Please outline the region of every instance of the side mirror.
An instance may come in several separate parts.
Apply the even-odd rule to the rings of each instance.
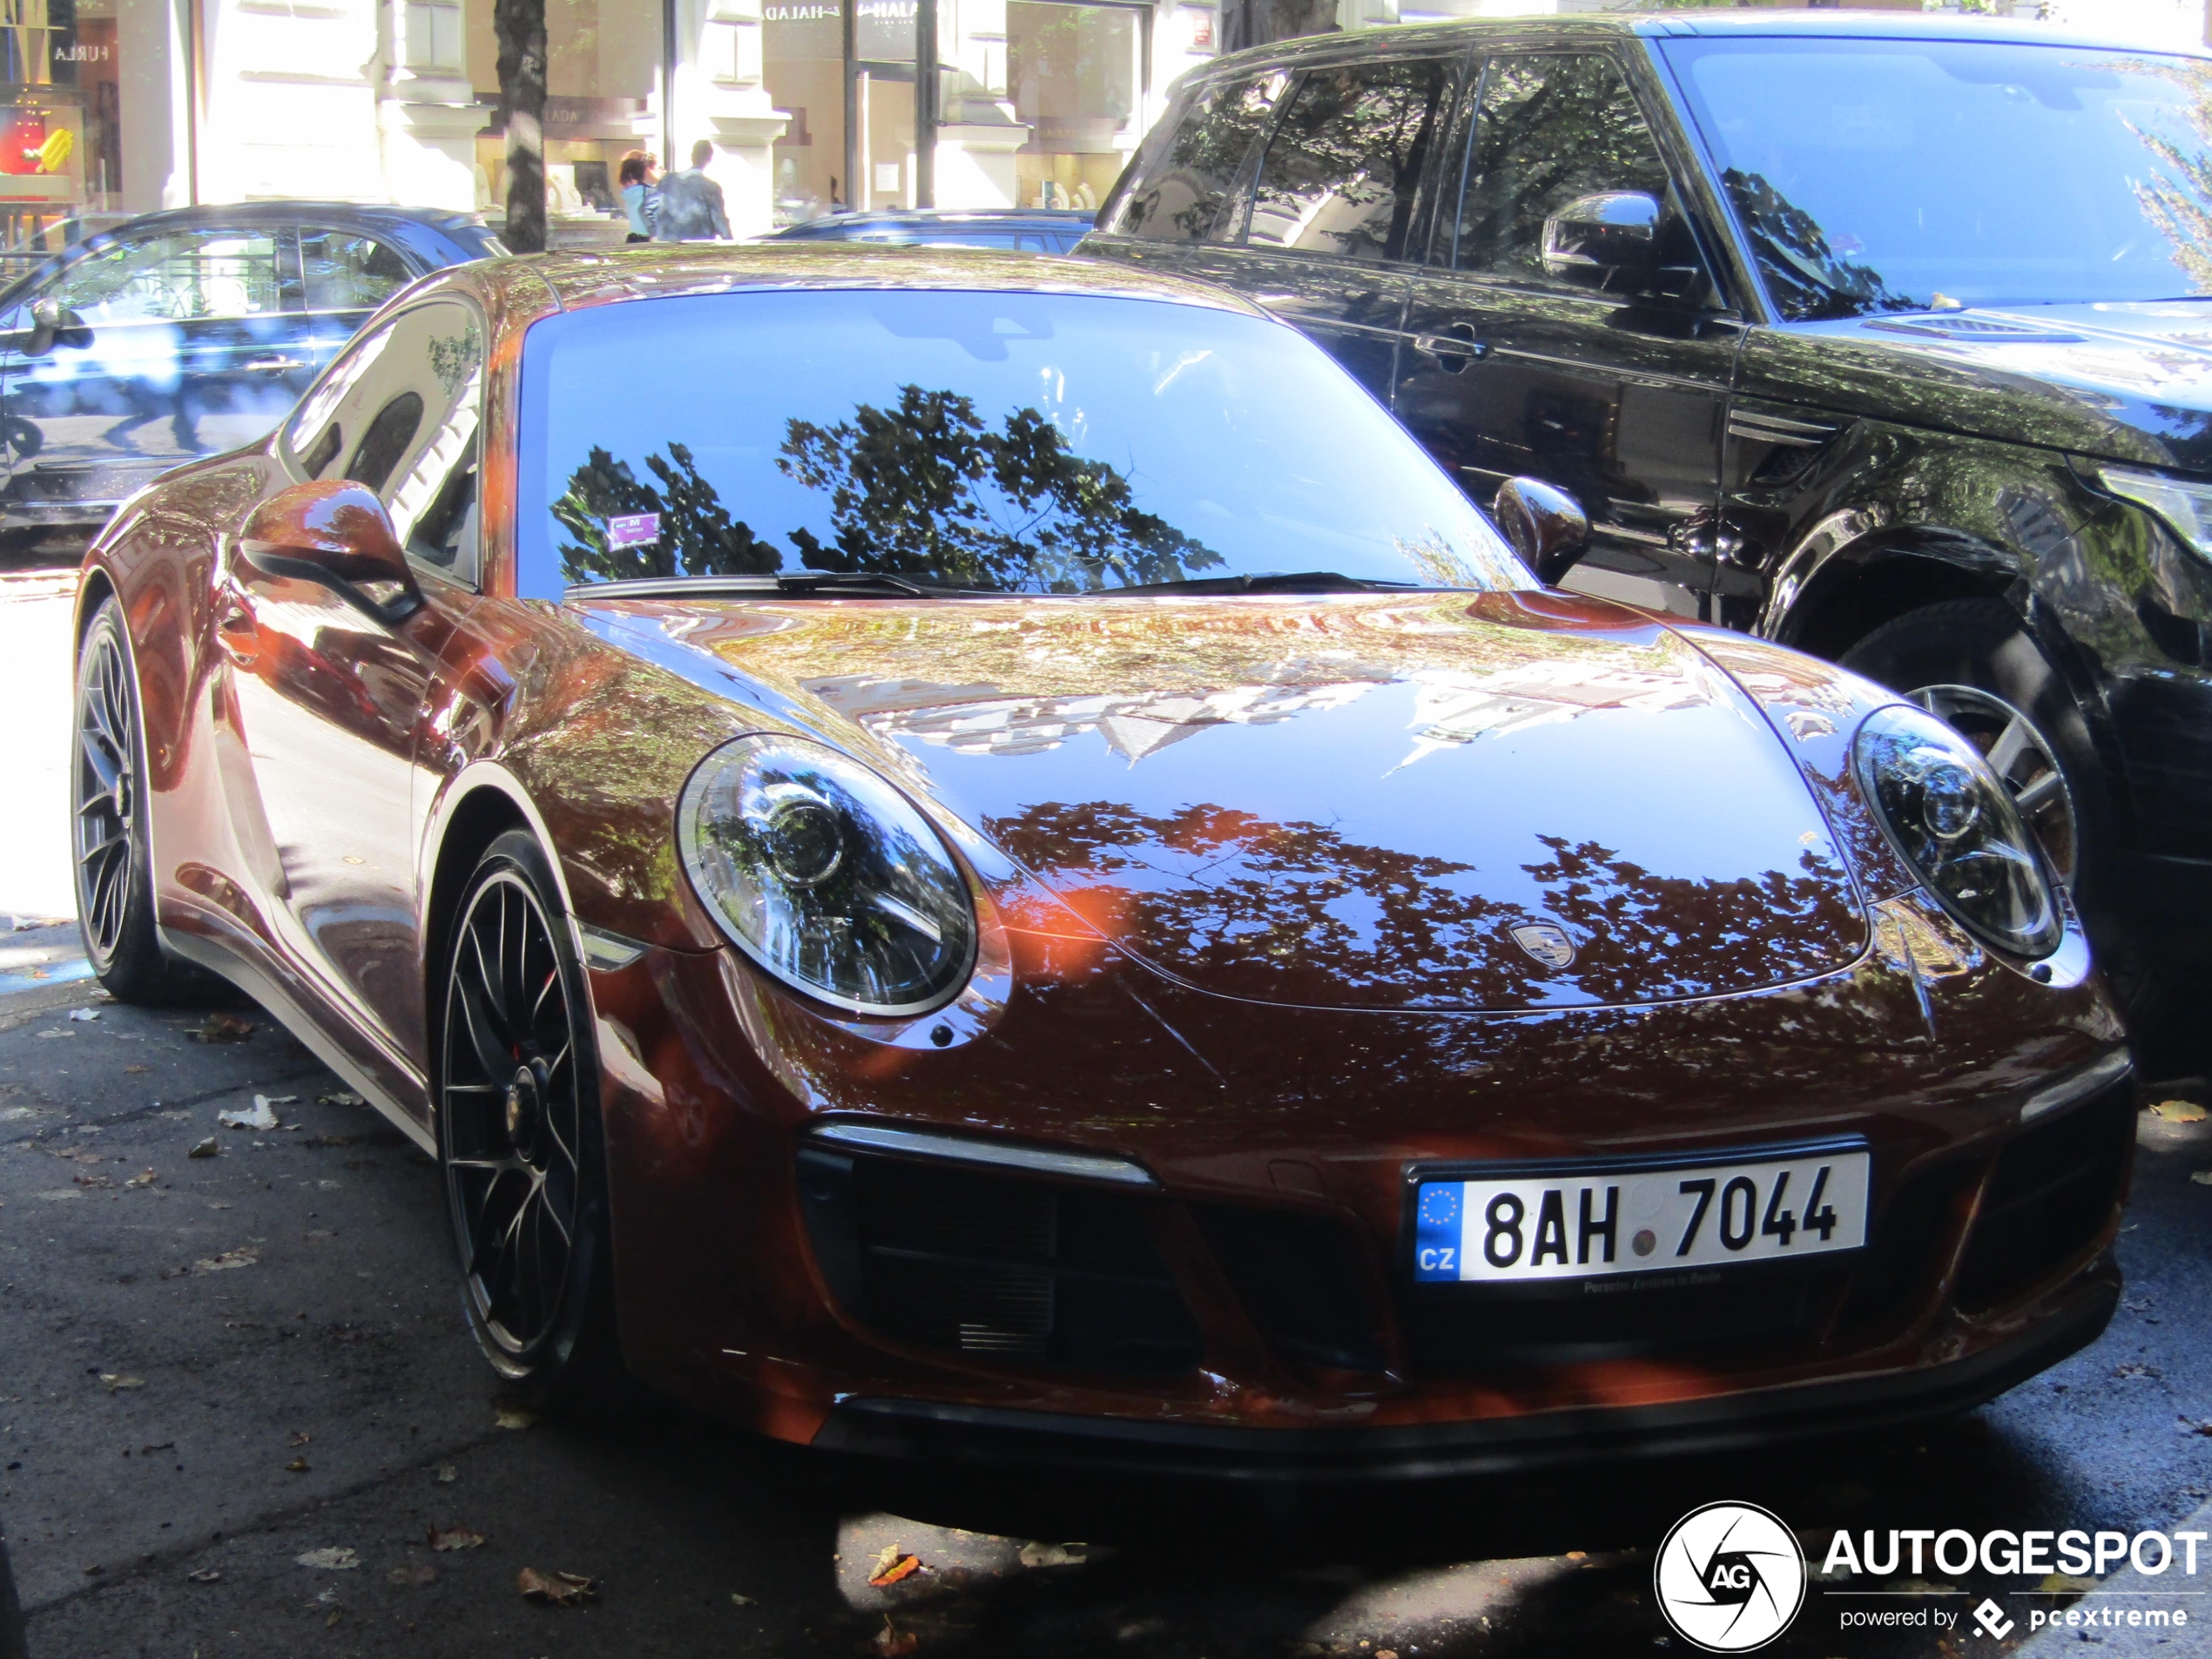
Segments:
[[[397,623],[424,603],[388,515],[374,494],[356,482],[337,480],[308,482],[290,486],[263,502],[249,516],[240,532],[237,550],[246,563],[269,576],[319,583],[382,624]]]
[[[1583,196],[1568,203],[1544,220],[1541,260],[1548,276],[1591,289],[1633,291],[1649,287],[1661,274],[1661,204],[1645,192],[1615,192]]]
[[[1589,519],[1575,498],[1564,491],[1534,478],[1518,477],[1508,480],[1499,488],[1491,515],[1507,543],[1547,586],[1556,586],[1588,550],[1590,533]]]
[[[30,329],[17,339],[17,348],[26,357],[38,357],[51,354],[57,345],[82,348],[91,345],[91,332],[80,315],[51,296],[34,302],[30,308]]]

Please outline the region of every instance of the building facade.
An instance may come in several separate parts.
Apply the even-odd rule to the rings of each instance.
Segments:
[[[0,0],[0,234],[10,246],[88,214],[125,214],[181,205],[287,197],[391,201],[502,214],[506,142],[500,123],[492,0]],[[843,206],[907,206],[915,202],[916,0],[546,0],[550,64],[544,133],[551,232],[556,244],[621,239],[616,199],[621,158],[637,149],[683,166],[696,139],[709,138],[736,233],[755,233]],[[1174,78],[1229,46],[1289,33],[1460,16],[1611,9],[1621,0],[936,0],[936,200],[941,206],[1096,206],[1161,107]],[[2080,23],[2128,21],[2148,44],[2200,38],[2206,0],[2039,0],[2043,14]],[[1917,10],[1920,0],[1870,0]]]

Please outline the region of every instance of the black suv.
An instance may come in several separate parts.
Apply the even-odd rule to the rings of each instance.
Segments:
[[[1486,504],[1505,478],[1534,474],[1571,492],[1589,516],[1593,541],[1568,585],[1799,644],[1912,693],[1978,740],[2009,783],[2129,1001],[2155,1076],[2202,1069],[2184,990],[2212,961],[2212,58],[2120,51],[2030,24],[1766,11],[1682,18],[1498,20],[1318,37],[1224,58],[1180,84],[1079,251],[1175,269],[1239,289],[1314,334]]]

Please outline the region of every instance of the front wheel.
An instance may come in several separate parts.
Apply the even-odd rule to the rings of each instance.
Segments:
[[[583,979],[546,858],[531,835],[517,830],[501,835],[483,854],[462,896],[443,961],[436,1089],[438,1141],[469,1326],[487,1359],[505,1379],[549,1406],[578,1405],[605,1392],[617,1377],[607,1200],[596,1055]]]

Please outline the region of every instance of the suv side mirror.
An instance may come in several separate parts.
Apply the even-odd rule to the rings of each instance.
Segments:
[[[269,576],[314,582],[327,587],[381,624],[395,624],[421,606],[423,599],[385,509],[374,494],[356,482],[337,480],[305,482],[282,489],[254,509],[240,531],[237,550],[246,564]]]
[[[1591,528],[1587,515],[1574,497],[1560,489],[1532,477],[1515,477],[1501,485],[1492,508],[1492,518],[1514,551],[1547,586],[1556,586],[1588,550]]]
[[[1625,294],[1660,293],[1676,297],[1689,291],[1700,274],[1696,266],[1667,263],[1667,243],[1681,241],[1681,226],[1667,227],[1662,206],[1653,195],[1636,192],[1614,192],[1585,196],[1569,202],[1544,220],[1541,260],[1547,275],[1577,287]]]
[[[15,341],[16,348],[26,357],[39,357],[51,354],[58,344],[79,349],[91,345],[91,331],[78,314],[63,306],[58,300],[50,296],[34,302],[29,310],[30,328]]]

